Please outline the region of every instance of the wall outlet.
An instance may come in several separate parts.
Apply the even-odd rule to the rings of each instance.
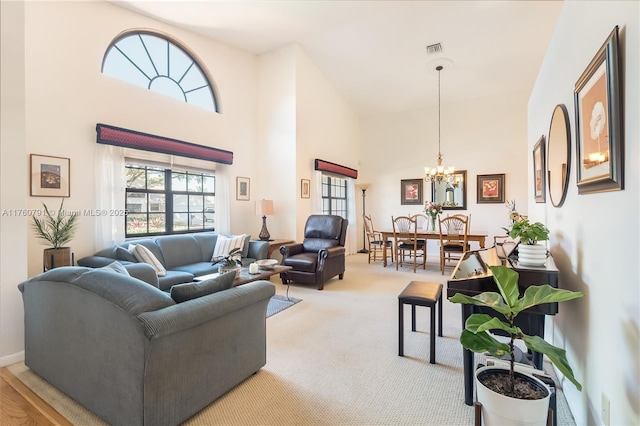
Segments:
[[[603,423],[604,426],[610,426],[610,401],[606,394],[603,391],[602,395],[601,406],[601,419]]]

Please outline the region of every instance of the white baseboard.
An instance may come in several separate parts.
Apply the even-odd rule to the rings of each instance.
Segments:
[[[14,364],[21,361],[24,361],[25,355],[24,351],[22,351],[17,353],[9,355],[2,357],[0,357],[0,367],[3,367]]]

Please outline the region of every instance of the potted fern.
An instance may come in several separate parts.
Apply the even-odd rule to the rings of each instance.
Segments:
[[[487,352],[498,359],[508,354],[509,370],[497,366],[485,367],[476,370],[476,388],[477,398],[483,407],[484,424],[532,424],[545,425],[548,413],[550,392],[546,385],[535,377],[517,372],[515,366],[515,339],[521,339],[527,348],[547,356],[560,372],[581,391],[581,385],[576,379],[566,357],[565,350],[552,345],[539,336],[526,335],[515,323],[515,319],[519,313],[532,307],[547,303],[555,303],[582,297],[584,293],[554,288],[547,284],[528,287],[521,298],[518,287],[519,273],[505,266],[489,266],[499,292],[485,292],[472,297],[458,293],[448,299],[453,303],[470,304],[491,309],[505,319],[486,314],[473,314],[466,319],[465,327],[460,336],[460,341],[465,348],[478,353]],[[509,342],[504,344],[490,334],[489,330],[499,330],[508,334]]]
[[[518,261],[525,266],[538,266],[545,264],[547,256],[547,251],[545,246],[539,242],[547,240],[549,236],[549,230],[540,222],[531,223],[528,219],[523,219],[513,223],[509,236],[514,239],[518,238],[520,242],[518,249]]]
[[[44,271],[57,267],[64,266],[69,266],[73,265],[71,248],[64,246],[73,239],[76,229],[78,216],[76,212],[68,213],[63,210],[64,199],[62,199],[59,209],[53,214],[43,201],[43,217],[32,216],[32,227],[35,232],[37,237],[47,242],[52,247],[44,250],[43,257]]]

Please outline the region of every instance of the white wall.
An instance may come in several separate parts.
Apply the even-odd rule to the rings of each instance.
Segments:
[[[640,255],[638,247],[640,186],[639,171],[640,62],[640,4],[636,1],[594,1],[588,2],[566,1],[564,5],[529,102],[528,146],[530,151],[541,134],[547,134],[553,109],[556,104],[563,104],[568,108],[571,127],[572,153],[569,191],[564,206],[555,209],[550,203],[534,204],[531,188],[528,195],[530,218],[545,222],[551,231],[551,248],[561,273],[561,287],[586,292],[585,298],[561,304],[559,314],[554,317],[553,326],[546,337],[567,350],[568,357],[576,376],[583,386],[582,394],[569,382],[562,384],[577,424],[605,424],[601,417],[602,395],[606,394],[611,404],[610,425],[640,424],[640,279],[636,269]],[[584,195],[578,195],[576,181],[575,111],[573,93],[576,82],[616,24],[620,27],[620,52],[624,93],[623,120],[625,147],[625,190]]]
[[[24,4],[20,2],[4,2],[0,2],[1,25],[0,93],[2,92],[0,110],[0,171],[2,178],[0,182],[0,230],[1,234],[0,243],[0,366],[16,362],[23,358],[24,335],[22,301],[16,285],[27,278],[27,218],[22,209],[27,209],[28,179],[28,156],[25,149],[24,54]]]
[[[528,94],[516,93],[509,96],[497,96],[493,98],[478,99],[462,104],[448,104],[444,93],[441,108],[441,147],[444,165],[453,165],[459,170],[467,170],[467,211],[454,210],[450,213],[465,212],[471,214],[471,231],[488,233],[487,246],[493,245],[493,235],[505,234],[501,227],[508,225],[508,210],[503,203],[493,204],[477,204],[476,182],[478,174],[505,174],[505,201],[514,199],[521,214],[526,214],[528,181],[527,160],[530,154],[526,147],[526,102]],[[391,216],[423,212],[423,206],[401,204],[400,179],[423,179],[425,166],[435,166],[438,152],[438,108],[427,109],[365,118],[362,122],[361,175],[359,181],[372,183],[366,193],[366,214],[371,214],[376,228],[391,230]],[[429,256],[435,256],[439,253],[436,241],[429,241]],[[431,186],[424,183],[423,200],[428,201],[431,197]]]

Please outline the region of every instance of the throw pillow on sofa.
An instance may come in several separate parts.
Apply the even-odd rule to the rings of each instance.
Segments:
[[[178,284],[171,287],[170,294],[172,299],[177,303],[179,303],[231,288],[235,277],[235,271],[229,271],[214,278],[198,282],[183,284]]]
[[[116,261],[115,261],[110,264],[106,266],[97,269],[99,269],[109,271],[110,271],[128,276],[130,276],[130,275],[126,268],[120,262]]]
[[[166,275],[166,270],[162,264],[148,248],[140,244],[134,245],[132,251],[138,261],[141,262],[147,263],[154,267],[157,273],[157,275],[162,277]]]
[[[243,249],[244,243],[247,236],[246,234],[242,234],[237,236],[227,237],[223,235],[218,235],[212,257],[211,262],[215,262],[216,260],[226,256],[230,253],[231,250],[238,248]]]
[[[132,251],[120,246],[117,246],[115,252],[116,258],[119,260],[128,261],[134,263],[138,262],[138,261]]]

